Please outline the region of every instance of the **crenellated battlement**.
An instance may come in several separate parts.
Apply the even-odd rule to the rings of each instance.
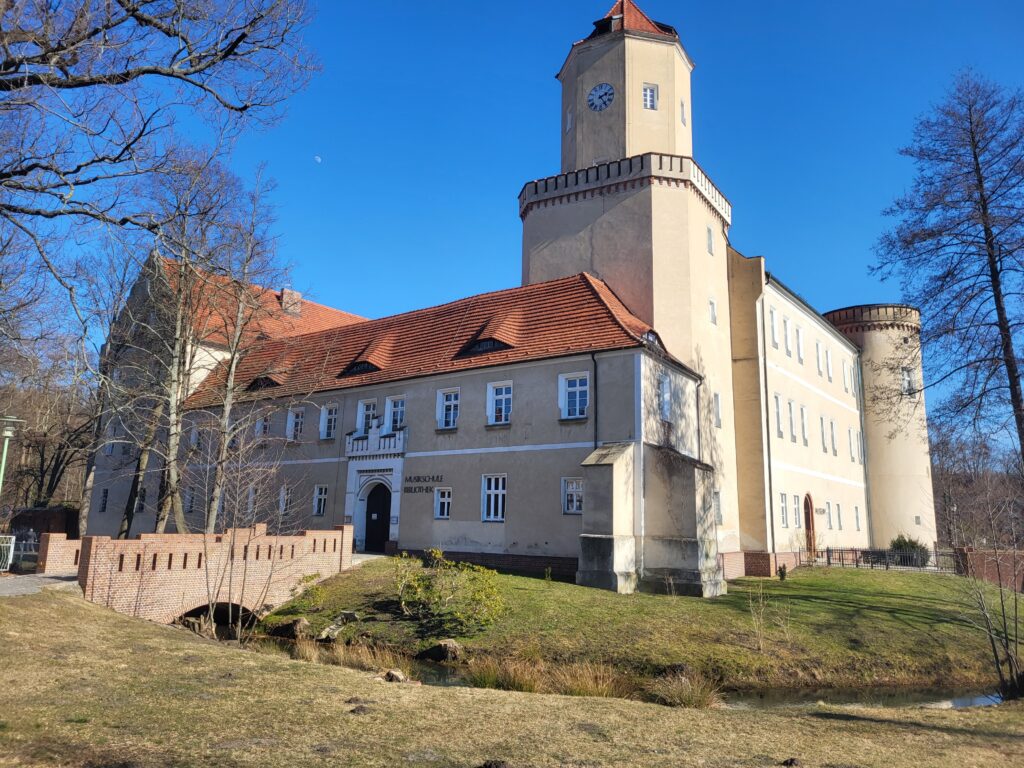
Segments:
[[[605,194],[618,188],[625,188],[652,183],[662,183],[686,185],[694,189],[722,218],[727,225],[731,224],[731,204],[692,158],[660,153],[646,153],[532,181],[525,184],[519,196],[520,217],[524,220],[533,208]]]
[[[921,326],[920,310],[910,306],[899,304],[871,304],[852,306],[826,312],[823,316],[839,330],[847,334],[870,330],[898,329],[918,333]]]

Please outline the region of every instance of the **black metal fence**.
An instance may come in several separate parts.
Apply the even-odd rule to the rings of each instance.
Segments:
[[[957,564],[955,553],[951,550],[928,549],[920,550],[867,549],[826,548],[818,553],[817,564],[838,567],[891,570],[911,570],[950,573],[957,573]]]

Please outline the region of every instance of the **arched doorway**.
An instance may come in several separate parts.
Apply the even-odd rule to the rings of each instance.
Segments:
[[[390,534],[391,490],[382,483],[378,483],[371,490],[366,498],[365,515],[365,538],[364,551],[368,552],[383,553]]]
[[[814,528],[814,510],[812,497],[808,494],[804,496],[803,511],[806,540],[806,548],[811,558],[816,557],[816,540]]]

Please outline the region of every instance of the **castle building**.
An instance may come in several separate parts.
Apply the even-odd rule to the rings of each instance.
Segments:
[[[261,465],[273,467],[273,481],[247,500],[307,528],[352,522],[358,549],[389,552],[432,548],[497,565],[574,574],[578,583],[626,592],[644,587],[715,596],[734,575],[773,573],[777,566],[826,547],[884,547],[900,532],[933,544],[935,527],[919,345],[920,318],[914,309],[898,305],[854,306],[821,315],[767,270],[764,259],[741,256],[728,242],[733,207],[693,158],[692,63],[674,27],[650,20],[631,0],[619,0],[588,37],[573,44],[561,69],[561,172],[525,184],[518,199],[523,228],[522,286],[376,320],[339,314],[289,295],[287,311],[297,322],[267,336],[238,366],[243,442],[258,444]],[[116,455],[100,455],[89,532],[116,532],[130,474]],[[188,402],[196,430],[219,406],[223,376],[214,365],[204,369]],[[186,494],[204,494],[202,471]],[[301,325],[303,313],[316,314],[312,328]],[[155,499],[158,476],[146,478]],[[218,360],[215,341],[205,357]]]

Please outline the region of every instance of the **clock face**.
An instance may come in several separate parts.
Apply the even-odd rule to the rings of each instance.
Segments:
[[[615,93],[613,87],[607,83],[600,83],[593,88],[588,95],[587,102],[590,109],[596,112],[601,112],[608,108],[613,102]]]

